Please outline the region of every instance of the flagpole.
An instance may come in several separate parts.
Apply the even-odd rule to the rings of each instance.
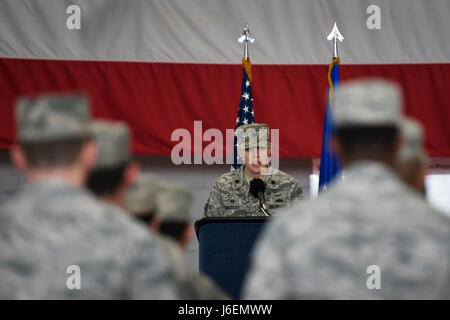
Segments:
[[[251,70],[251,64],[249,54],[249,41],[251,44],[255,42],[255,38],[251,35],[248,23],[245,23],[243,31],[241,35],[238,39],[239,44],[240,43],[244,43],[244,55],[242,60],[242,64],[244,68],[247,73],[250,82],[252,81]]]
[[[341,43],[344,39],[343,35],[340,32],[337,26],[336,22],[335,22],[332,30],[328,36],[327,35],[327,40],[329,41],[333,40],[333,56],[332,61],[329,67],[328,75],[329,93],[329,106],[331,107],[332,103],[333,89],[333,82],[331,78],[331,73],[334,66],[335,65],[340,63],[340,59],[338,53],[338,39]]]
[[[330,141],[334,131],[333,124],[330,114],[330,108],[332,107],[333,89],[336,84],[337,87],[339,80],[339,69],[340,59],[338,53],[338,41],[342,42],[344,39],[335,22],[333,28],[327,38],[329,41],[333,40],[333,54],[331,63],[327,74],[329,88],[324,120],[321,157],[319,179],[319,191],[325,191],[332,182],[340,173],[341,169],[339,157],[333,152]]]
[[[243,124],[247,124],[254,123],[253,101],[251,87],[252,78],[251,75],[251,62],[249,56],[249,44],[254,43],[255,39],[251,34],[247,23],[246,22],[242,33],[237,42],[244,44],[244,55],[242,59],[243,73],[241,88],[241,96],[239,104],[238,113],[236,121],[234,141],[234,150],[232,170],[241,167],[243,160],[239,156],[237,150],[237,136],[236,129]]]

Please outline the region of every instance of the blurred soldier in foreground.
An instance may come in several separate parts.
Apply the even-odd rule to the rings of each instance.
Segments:
[[[179,245],[183,251],[191,240],[193,233],[193,227],[189,215],[192,198],[192,194],[186,187],[161,181],[148,174],[141,174],[133,185],[126,191],[125,205],[126,209],[136,217],[154,230],[170,238]]]
[[[393,171],[396,154],[399,146],[399,136],[398,132],[402,103],[399,89],[389,82],[378,80],[361,80],[341,85],[336,93],[332,111],[337,130],[333,142],[335,148],[340,154],[345,171],[345,180],[334,184],[316,200],[305,201],[283,213],[267,226],[256,249],[244,292],[245,298],[256,299],[431,299],[449,298],[450,276],[450,220],[440,215],[430,208],[424,199],[405,186]]]
[[[186,264],[183,252],[191,238],[192,234],[192,227],[189,217],[192,195],[188,189],[182,186],[162,182],[147,174],[141,174],[133,185],[127,190],[125,200],[126,208],[137,218],[143,222],[146,226],[161,231],[160,239],[160,243],[172,260],[171,264],[176,270],[180,284],[185,295],[184,299],[201,299],[220,300],[229,298],[210,278],[205,275],[199,274],[190,269]],[[158,229],[162,226],[162,230]]]
[[[123,208],[125,191],[134,181],[138,175],[139,169],[136,163],[132,161],[129,143],[130,139],[130,134],[127,125],[123,123],[98,120],[92,123],[91,129],[98,147],[98,150],[94,166],[88,177],[87,185],[89,189],[105,203],[121,208]]]
[[[160,223],[159,229],[161,233],[173,239],[179,245],[182,250],[185,250],[192,238],[194,230],[190,216],[190,210],[192,199],[192,194],[187,187],[166,183],[161,190],[156,199],[157,213]]]
[[[237,129],[238,141],[238,151],[242,159],[244,159],[244,165],[239,169],[224,174],[218,179],[214,185],[204,208],[203,217],[251,216],[264,216],[266,215],[261,208],[269,215],[275,214],[277,210],[290,205],[294,202],[303,198],[303,193],[302,188],[296,179],[289,175],[277,169],[270,167],[270,135],[268,126],[265,124],[251,124],[241,126]],[[262,184],[263,203],[255,196],[250,192],[253,182],[258,182]]]
[[[128,188],[125,194],[125,199],[124,206],[126,210],[139,220],[144,223],[146,227],[150,227],[153,231],[159,232],[160,220],[158,215],[156,214],[157,210],[156,199],[158,194],[163,188],[163,182],[149,174],[143,173],[141,172],[134,183]]]
[[[128,196],[128,190],[135,182],[138,172],[137,165],[133,162],[129,144],[130,140],[130,135],[128,127],[124,123],[103,121],[95,121],[91,127],[94,138],[98,146],[98,150],[94,168],[90,174],[88,180],[88,188],[95,193],[104,204],[105,207],[127,210],[127,203],[131,206],[144,209],[139,215],[141,219],[144,217],[149,220],[148,216],[152,214],[153,208],[146,208],[145,205],[153,202],[155,195],[150,195],[143,204],[138,202],[137,196]],[[184,285],[184,278],[185,268],[182,254],[177,255],[167,249],[167,245],[163,241],[159,234],[154,233],[154,230],[146,230],[156,239],[157,245],[165,256],[169,263],[167,270],[173,274],[179,298],[186,299],[192,299],[192,297],[187,295]],[[154,184],[154,191],[159,191],[159,184]],[[132,218],[125,210],[122,214]],[[146,183],[150,182],[148,176]],[[156,179],[151,179],[152,184]]]
[[[402,120],[400,128],[403,143],[397,155],[396,166],[397,171],[405,183],[419,193],[425,194],[425,176],[427,172],[428,159],[423,149],[423,134],[421,124],[412,119],[406,118]]]
[[[25,175],[28,182],[18,193],[0,207],[0,299],[174,299],[178,297],[173,277],[168,271],[168,262],[156,244],[155,238],[128,216],[113,208],[104,206],[83,189],[88,172],[94,164],[96,153],[96,145],[91,139],[89,128],[90,119],[88,102],[81,96],[58,96],[54,95],[21,100],[16,108],[16,116],[19,145],[14,146],[11,151],[12,161]]]

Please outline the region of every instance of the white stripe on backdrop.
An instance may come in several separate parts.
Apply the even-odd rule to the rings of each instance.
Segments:
[[[450,0],[397,0],[393,1],[371,0],[189,0],[77,0],[70,1],[52,0],[1,0],[0,5],[0,57],[26,58],[174,62],[203,63],[240,63],[243,48],[235,41],[241,32],[244,23],[248,22],[256,41],[250,52],[253,62],[260,64],[329,64],[332,46],[325,38],[336,20],[345,39],[339,50],[344,64],[395,63],[417,63],[450,62],[450,18]],[[73,3],[81,7],[81,30],[68,30],[66,26],[67,15],[66,8]],[[380,29],[368,30],[367,20],[372,14],[367,13],[368,5],[377,5],[380,9]]]

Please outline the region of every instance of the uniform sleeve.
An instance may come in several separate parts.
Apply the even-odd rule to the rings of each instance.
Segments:
[[[197,272],[191,271],[188,279],[189,281],[186,287],[191,291],[189,299],[198,300],[230,300],[231,298],[212,280],[208,277],[204,275]]]
[[[171,260],[163,250],[159,244],[155,241],[143,241],[137,246],[138,250],[134,252],[133,256],[130,262],[131,266],[126,283],[126,288],[127,296],[132,299],[146,299],[157,300],[162,299],[166,300],[179,299],[185,298],[180,291],[179,278],[175,266],[171,265]]]
[[[224,216],[224,209],[222,203],[222,197],[220,188],[218,182],[216,182],[213,187],[211,191],[208,199],[204,207],[203,218],[208,217],[217,217]]]
[[[258,243],[252,258],[252,264],[245,282],[242,294],[243,299],[258,300],[269,300],[284,299],[288,298],[287,290],[290,284],[287,277],[285,277],[284,263],[282,243],[278,241],[281,231],[278,227],[271,223],[260,239],[260,243]]]
[[[295,179],[294,188],[290,200],[292,204],[294,204],[301,200],[303,200],[304,196],[302,187]]]
[[[175,279],[176,285],[178,289],[180,299],[197,300],[218,300],[231,299],[209,278],[192,270],[186,263],[183,252],[179,248],[172,240],[162,238],[158,237],[159,242],[158,243],[169,257],[169,268],[172,268],[172,274]]]

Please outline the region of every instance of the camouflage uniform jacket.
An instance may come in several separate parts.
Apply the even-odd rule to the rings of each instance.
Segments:
[[[178,288],[180,295],[180,299],[195,300],[229,300],[230,298],[223,290],[218,287],[214,281],[205,275],[194,271],[188,267],[185,258],[184,253],[176,242],[167,236],[161,234],[157,236],[158,243],[163,249],[169,258],[171,264],[175,270]]]
[[[175,299],[179,298],[174,279],[168,260],[158,246],[154,235],[121,210],[102,204],[86,191],[54,178],[27,184],[12,197],[0,206],[0,299]],[[72,265],[79,266],[81,289],[68,288],[67,282],[74,272],[67,268]]]
[[[305,201],[281,214],[269,223],[256,247],[253,262],[244,290],[244,297],[253,299],[450,299],[450,219],[432,210],[424,199],[409,189],[385,166],[375,162],[364,161],[352,165],[345,171],[345,180],[334,184],[317,199]],[[379,267],[380,289],[374,288],[376,272],[375,267]]]
[[[250,185],[245,177],[244,166],[239,169],[223,174],[216,182],[211,191],[204,208],[203,217],[253,216],[264,216],[259,207],[259,200],[249,193]],[[270,174],[265,177],[266,190],[264,194],[265,202],[268,208],[269,214],[273,214],[278,210],[289,205],[293,202],[303,198],[303,194],[302,187],[295,178],[279,170],[270,168]]]

